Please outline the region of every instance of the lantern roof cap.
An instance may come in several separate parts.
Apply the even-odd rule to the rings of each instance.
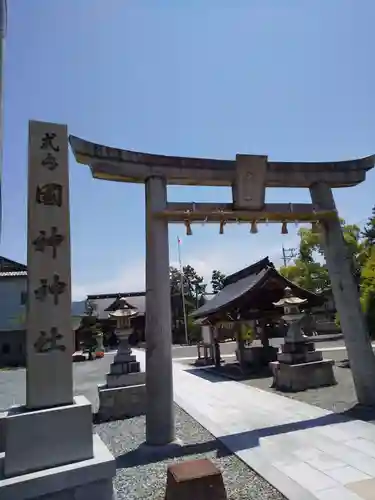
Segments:
[[[307,299],[302,299],[293,295],[292,289],[290,287],[286,287],[284,291],[284,297],[278,301],[273,304],[277,307],[281,307],[291,305],[299,305],[303,304],[307,302]]]
[[[133,309],[128,309],[130,310],[117,310],[109,313],[109,316],[114,318],[127,317],[129,318],[134,317],[138,315],[138,311]]]
[[[127,318],[133,317],[138,315],[138,309],[134,307],[127,302],[125,298],[121,297],[117,299],[116,304],[116,309],[114,310],[109,311],[109,317],[117,318],[124,317],[129,317]]]

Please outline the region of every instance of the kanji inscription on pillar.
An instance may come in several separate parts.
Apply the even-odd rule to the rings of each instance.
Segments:
[[[50,247],[52,250],[52,256],[55,260],[57,256],[57,250],[58,248],[64,240],[64,236],[57,231],[57,226],[51,227],[49,232],[44,230],[40,230],[38,236],[34,239],[32,243],[36,251],[44,252],[47,247]]]
[[[68,145],[67,126],[58,124],[30,121],[29,126],[28,208],[28,300],[27,323],[27,408],[34,409],[69,404],[73,402],[72,360],[74,342],[71,319],[71,273],[70,250],[69,197]]]
[[[59,333],[57,328],[52,327],[48,335],[47,332],[43,331],[40,332],[40,335],[34,345],[35,351],[39,353],[44,353],[56,350],[65,351],[66,347],[60,343],[63,339],[63,335]]]

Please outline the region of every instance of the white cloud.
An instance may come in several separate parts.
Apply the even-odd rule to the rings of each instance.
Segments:
[[[106,281],[99,282],[93,281],[85,284],[75,283],[72,284],[72,299],[75,301],[86,299],[87,295],[92,294],[118,293],[127,292],[136,292],[145,290],[145,270],[144,261],[142,260],[120,269]]]
[[[210,282],[212,270],[217,269],[226,274],[230,274],[250,265],[260,259],[268,255],[270,259],[277,266],[281,265],[281,252],[282,242],[287,247],[292,247],[298,245],[298,235],[291,235],[285,240],[278,237],[275,244],[253,244],[258,240],[254,239],[234,242],[230,241],[218,246],[216,250],[207,252],[195,249],[187,249],[182,250],[184,265],[190,264],[204,279],[206,283]],[[95,281],[84,284],[73,284],[72,291],[73,300],[84,300],[88,294],[98,294],[141,291],[145,291],[145,264],[143,259],[127,265],[120,269],[106,281],[100,282]],[[178,268],[179,264],[177,260],[172,258],[170,265]]]

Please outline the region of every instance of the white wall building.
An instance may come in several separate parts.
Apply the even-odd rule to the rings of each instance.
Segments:
[[[27,266],[17,262],[0,256],[0,366],[21,366],[25,365],[26,357],[26,323],[27,279]],[[85,314],[85,301],[77,303],[72,302],[72,329],[78,327],[77,320]]]
[[[0,366],[24,364],[25,360],[25,324],[26,310],[27,288],[27,269],[25,265],[0,256]]]

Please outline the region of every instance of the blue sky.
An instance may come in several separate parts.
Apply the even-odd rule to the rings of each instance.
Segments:
[[[226,0],[32,0],[12,0],[9,4],[9,17],[6,49],[4,110],[3,225],[1,255],[25,262],[26,258],[26,214],[27,130],[29,118],[68,124],[70,133],[107,145],[153,153],[234,159],[236,153],[267,154],[271,160],[327,161],[354,158],[374,153],[375,68],[373,62],[373,25],[375,2],[368,0]],[[77,299],[85,294],[142,290],[144,286],[144,191],[142,186],[93,180],[88,168],[77,164],[70,155],[73,296]],[[182,261],[191,264],[207,277],[214,267],[230,273],[267,254],[279,265],[282,244],[288,247],[296,244],[296,229],[292,227],[288,236],[280,236],[280,227],[260,226],[258,235],[250,235],[248,227],[233,225],[220,237],[217,226],[193,226],[193,236],[185,238],[182,226],[170,226],[170,258],[172,263],[177,260],[176,236],[182,236]],[[374,204],[375,172],[370,172],[364,185],[335,192],[339,213],[352,223],[365,220]],[[169,189],[169,199],[175,201],[230,201],[230,189],[174,187]],[[309,192],[301,190],[269,190],[266,201],[309,202]]]

